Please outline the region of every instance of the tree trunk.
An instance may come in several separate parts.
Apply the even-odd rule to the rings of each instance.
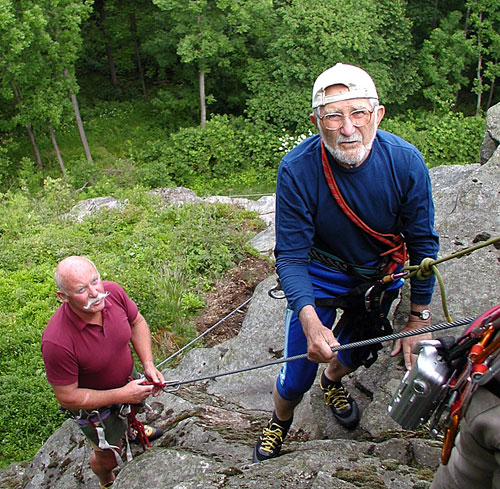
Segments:
[[[32,125],[27,123],[26,127],[27,133],[31,143],[32,147],[34,153],[35,161],[38,167],[42,168],[43,165],[38,147],[36,141]],[[20,103],[20,96],[17,88],[15,84],[12,84],[12,87],[16,103]]]
[[[200,107],[200,124],[203,129],[206,125],[206,107],[205,84],[205,74],[204,70],[200,66],[199,77],[199,85]],[[201,15],[198,15],[197,20],[198,24],[201,25]],[[200,38],[201,36],[201,27],[200,29]]]
[[[35,138],[34,132],[31,124],[27,124],[26,127],[27,132],[32,146],[37,166],[41,168],[43,165],[39,151],[37,145]]]
[[[88,162],[93,162],[88,144],[85,133],[79,110],[77,99],[75,94],[70,90],[70,94],[75,114],[75,117],[77,124],[80,137],[84,150],[85,155]]]
[[[134,49],[137,65],[138,72],[140,80],[142,86],[143,94],[144,98],[148,97],[147,96],[145,83],[142,65],[140,53],[139,42],[137,34],[137,30],[136,17],[134,12],[129,15],[130,29],[132,34],[134,45]]]
[[[199,82],[200,100],[201,122],[201,127],[205,128],[206,122],[206,114],[205,91],[205,74],[203,70],[200,70],[199,75]]]
[[[495,88],[496,77],[494,77],[491,82],[491,85],[488,98],[486,109],[487,111],[491,106],[494,92]]]
[[[439,16],[439,10],[438,12],[439,4],[439,0],[435,0],[434,3],[434,9],[432,23],[432,30],[434,30],[437,26],[437,20]]]
[[[477,70],[476,74],[478,83],[478,89],[476,109],[476,117],[480,113],[482,98],[483,85],[482,72],[482,48],[480,35],[478,31],[478,37],[477,41],[478,49],[478,59]],[[482,23],[482,13],[479,13],[479,22]]]
[[[71,89],[69,91],[74,110],[75,116],[80,137],[86,158],[88,162],[93,162],[90,151],[87,141],[86,137],[85,132],[81,118],[78,104],[76,96]],[[68,70],[64,69],[64,74],[67,78],[69,77]]]
[[[483,86],[482,77],[482,69],[481,71],[482,63],[482,55],[481,51],[479,51],[478,56],[477,74],[478,86],[478,90],[476,108],[476,116],[479,115],[481,107],[482,97],[482,90]]]
[[[61,169],[62,171],[63,178],[66,178],[66,173],[64,163],[58,145],[55,135],[55,134],[49,120],[47,120],[47,124],[52,143]]]
[[[105,40],[105,50],[107,55],[110,74],[112,84],[114,87],[119,88],[119,83],[116,72],[113,55],[109,41],[110,39],[109,35],[108,35],[105,23],[106,18],[106,14],[104,6],[104,1],[103,0],[95,2],[99,12],[100,18],[100,25],[103,36]]]

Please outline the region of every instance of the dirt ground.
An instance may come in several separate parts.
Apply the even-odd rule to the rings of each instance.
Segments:
[[[215,289],[207,293],[204,299],[206,306],[196,320],[196,325],[199,335],[220,321],[220,322],[213,330],[204,337],[204,346],[212,346],[222,342],[238,334],[247,309],[248,304],[223,321],[221,320],[251,297],[256,286],[263,280],[271,275],[274,271],[274,267],[269,261],[252,256],[248,256],[227,273],[216,285]]]

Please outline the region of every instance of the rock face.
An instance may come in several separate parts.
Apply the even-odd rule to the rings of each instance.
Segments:
[[[175,392],[165,393],[151,400],[152,412],[145,414],[147,421],[163,428],[166,433],[145,452],[136,447],[134,460],[121,467],[113,487],[117,489],[162,488],[271,488],[352,489],[362,487],[396,489],[427,489],[439,463],[440,443],[427,437],[424,429],[417,433],[404,431],[387,415],[387,407],[404,373],[400,358],[390,358],[390,345],[386,344],[377,361],[369,370],[359,369],[345,382],[362,409],[362,423],[353,431],[347,431],[337,425],[324,403],[317,381],[297,409],[293,425],[280,457],[265,463],[251,464],[251,453],[256,440],[272,409],[272,388],[281,365],[277,364],[215,379],[188,383]],[[436,211],[436,227],[441,239],[440,259],[500,234],[500,216],[498,208],[500,189],[500,152],[495,150],[484,165],[438,167],[431,171]],[[270,298],[267,292],[276,284],[272,275],[257,287],[238,336],[212,348],[198,348],[190,351],[175,369],[164,369],[166,380],[186,381],[271,362],[281,357],[284,328],[285,301]],[[0,472],[0,487],[39,489],[94,489],[99,485],[88,464],[91,449],[69,419],[44,445],[30,464],[15,464]],[[453,319],[476,315],[497,304],[500,287],[500,250],[490,245],[463,257],[446,260],[438,267],[445,285],[447,306]],[[254,239],[263,254],[268,254],[274,245],[273,225],[274,197],[270,196],[257,201],[238,200],[237,205],[252,206],[268,220],[269,228]],[[393,313],[395,330],[402,328],[408,309],[408,291],[405,285],[401,301]],[[196,196],[185,189],[163,190],[159,193],[175,200],[198,200]],[[433,301],[433,323],[444,322],[438,286]]]
[[[486,163],[493,155],[500,143],[500,104],[497,104],[488,110],[486,120],[486,130],[480,152],[480,158],[481,164]]]

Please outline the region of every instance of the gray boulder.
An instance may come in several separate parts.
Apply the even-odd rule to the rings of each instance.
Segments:
[[[500,103],[492,107],[487,111],[486,124],[486,130],[480,152],[480,160],[481,164],[486,163],[493,155],[500,143]]]
[[[62,216],[63,219],[72,219],[80,222],[89,216],[105,209],[110,210],[122,210],[127,203],[123,203],[112,197],[98,197],[80,201],[77,205],[74,206],[69,213]]]

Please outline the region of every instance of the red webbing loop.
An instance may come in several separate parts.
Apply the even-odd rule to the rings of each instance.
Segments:
[[[390,254],[392,261],[388,266],[386,272],[393,273],[397,265],[403,266],[407,259],[407,252],[405,244],[401,235],[388,234],[380,233],[374,230],[361,220],[348,205],[341,194],[332,172],[326,153],[323,142],[321,140],[322,158],[322,165],[326,180],[332,194],[337,203],[345,214],[359,227],[364,231],[379,241],[390,247],[389,250],[379,254],[382,257]]]
[[[131,411],[128,417],[128,421],[129,429],[134,431],[139,438],[143,449],[150,448],[150,442],[145,432],[144,424],[137,419],[135,414],[135,410],[134,406],[131,406]]]

